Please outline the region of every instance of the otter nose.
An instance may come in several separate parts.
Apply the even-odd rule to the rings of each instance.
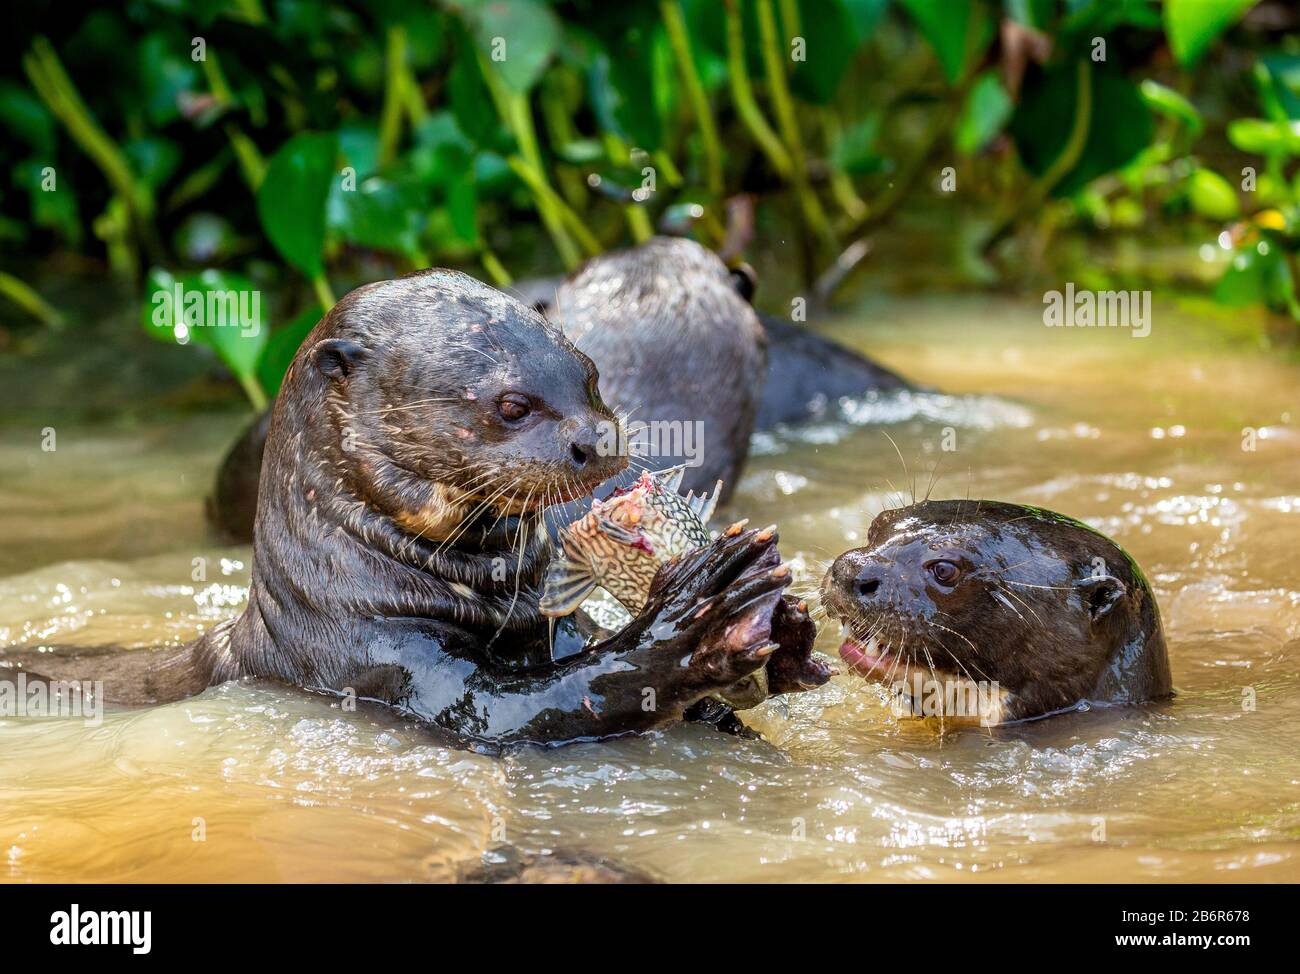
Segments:
[[[855,549],[844,553],[836,559],[831,568],[831,576],[833,584],[843,593],[860,599],[869,598],[877,593],[880,586],[880,566],[861,549]]]
[[[589,461],[595,454],[595,446],[593,442],[574,440],[570,445],[570,453],[572,461],[578,468],[585,467]]]
[[[626,459],[619,454],[617,441],[599,424],[585,424],[569,431],[568,438],[569,461],[573,469],[585,479],[592,478],[602,481],[620,472],[626,465]]]

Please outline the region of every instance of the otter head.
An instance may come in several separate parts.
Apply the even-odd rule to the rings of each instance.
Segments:
[[[617,422],[600,397],[594,364],[533,310],[458,271],[430,270],[356,289],[339,302],[308,339],[292,368],[276,413],[309,410],[316,414],[286,427],[301,430],[316,454],[323,454],[326,476],[342,481],[347,497],[411,535],[442,542],[476,516],[494,521],[581,496],[626,467]]]
[[[1085,702],[1132,703],[1170,695],[1171,684],[1159,614],[1150,587],[1137,566],[1119,546],[1082,523],[1041,509],[987,501],[929,501],[880,514],[871,524],[866,545],[837,557],[822,584],[824,606],[843,623],[841,656],[853,671],[886,684],[906,713],[975,719],[987,724],[1046,715]]]

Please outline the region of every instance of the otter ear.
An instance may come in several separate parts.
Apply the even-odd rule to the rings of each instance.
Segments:
[[[317,369],[323,374],[335,380],[341,380],[347,377],[366,356],[366,350],[357,343],[344,339],[326,339],[316,344],[312,349],[310,355]]]
[[[1078,583],[1081,599],[1091,621],[1095,623],[1103,618],[1122,600],[1126,593],[1126,587],[1122,581],[1110,575],[1090,576]]]
[[[757,281],[755,272],[751,266],[746,263],[742,263],[730,270],[730,275],[733,287],[738,294],[747,302],[751,303],[757,287]]]

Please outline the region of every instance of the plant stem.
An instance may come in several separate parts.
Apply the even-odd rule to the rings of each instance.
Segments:
[[[868,212],[867,204],[857,193],[851,178],[842,170],[834,166],[830,166],[830,181],[832,193],[840,207],[852,222],[856,222],[864,218]],[[838,116],[833,108],[825,107],[820,112],[827,151],[838,140],[842,131]]]
[[[255,411],[259,413],[264,412],[269,405],[267,395],[256,377],[252,375],[239,373],[237,377],[239,382]]]
[[[312,286],[323,313],[327,313],[335,303],[335,298],[326,276],[323,272],[310,279]]]
[[[733,100],[738,114],[782,180],[792,176],[793,166],[789,155],[776,134],[767,121],[755,99],[748,75],[744,54],[743,26],[739,12],[739,0],[725,0],[727,27],[727,45],[729,77]]]
[[[380,120],[379,145],[377,163],[380,168],[384,168],[394,160],[400,135],[403,110],[404,73],[407,47],[407,36],[404,26],[395,25],[388,28],[386,35],[385,74],[385,87]]]
[[[560,230],[564,232],[566,224],[574,234],[588,256],[597,256],[603,249],[599,242],[578,216],[534,168],[518,155],[511,155],[507,160],[510,167],[532,190],[540,208],[544,204],[560,223]],[[575,249],[572,264],[565,264],[571,269],[581,262]],[[573,242],[565,233],[564,238],[572,248]]]
[[[513,278],[491,249],[484,246],[479,254],[480,260],[484,267],[492,278],[496,287],[501,288],[507,288],[513,285]]]
[[[723,191],[722,151],[716,124],[709,101],[692,55],[688,33],[679,0],[661,0],[661,13],[672,49],[696,118],[703,147],[706,167],[706,185],[711,193],[719,194]]]
[[[0,271],[0,294],[6,297],[44,324],[52,328],[60,328],[63,320],[61,314],[49,304],[32,288],[20,279]]]
[[[1033,183],[1021,202],[1000,220],[982,246],[982,251],[986,253],[1004,239],[1026,215],[1038,211],[1053,189],[1077,164],[1086,145],[1092,119],[1092,91],[1090,65],[1086,59],[1080,58],[1076,66],[1076,99],[1074,123],[1064,146],[1049,168]]]
[[[834,249],[839,247],[820,202],[808,183],[806,171],[806,155],[786,77],[777,30],[772,0],[756,0],[763,55],[768,83],[782,137],[790,154],[792,166],[791,176],[805,219],[813,231]]]
[[[259,186],[265,173],[266,164],[255,144],[235,123],[229,122],[223,127],[234,152],[247,185],[255,192]],[[233,105],[235,100],[224,75],[216,51],[208,51],[202,63],[204,73],[214,98],[223,106]]]
[[[528,100],[526,95],[508,90],[490,61],[479,52],[481,72],[501,118],[514,135],[521,154],[510,159],[511,168],[523,179],[533,193],[536,207],[566,269],[573,270],[581,261],[577,248],[565,227],[564,211],[573,214],[547,182]],[[575,214],[574,219],[590,235]]]
[[[73,139],[101,170],[116,193],[126,204],[140,240],[153,255],[160,252],[152,225],[154,199],[148,187],[137,180],[122,150],[102,129],[90,111],[63,67],[49,40],[40,35],[32,43],[30,51],[23,56],[23,66],[37,93],[49,109],[64,125]]]

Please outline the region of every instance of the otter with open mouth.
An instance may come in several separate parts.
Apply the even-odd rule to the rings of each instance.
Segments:
[[[653,729],[681,718],[688,708],[782,656],[777,673],[805,676],[814,632],[805,612],[782,592],[792,576],[777,554],[776,531],[732,531],[660,568],[644,609],[619,633],[600,632],[585,619],[548,620],[537,607],[550,555],[541,520],[543,508],[583,496],[627,465],[626,457],[604,448],[614,416],[601,400],[594,364],[538,313],[457,271],[431,270],[358,288],[338,303],[307,338],[285,377],[270,424],[258,496],[252,578],[247,609],[184,647],[154,652],[66,651],[5,655],[0,680],[33,666],[44,679],[102,679],[108,701],[147,705],[177,699],[230,679],[252,677],[383,702],[468,740],[555,743]],[[794,678],[777,686],[804,689]]]
[[[1133,704],[1172,696],[1173,691],[1160,614],[1150,586],[1137,565],[1119,545],[1079,521],[1038,508],[995,501],[928,501],[881,513],[870,525],[866,546],[840,554],[822,581],[823,607],[844,626],[840,655],[853,672],[884,683],[903,712],[989,725],[1047,716],[1085,704]]]

